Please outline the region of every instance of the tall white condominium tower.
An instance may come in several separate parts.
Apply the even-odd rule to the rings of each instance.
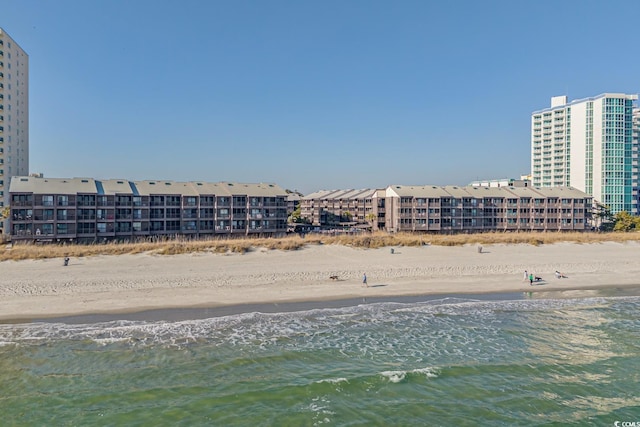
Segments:
[[[8,205],[8,190],[11,177],[28,175],[29,167],[29,119],[28,76],[28,54],[0,27],[0,207]]]
[[[551,97],[551,107],[532,113],[531,131],[532,185],[541,187],[571,186],[593,196],[594,200],[610,207],[613,214],[622,211],[638,214],[638,142],[633,136],[633,118],[634,104],[639,95],[612,93],[606,93],[595,97],[567,102],[567,96]]]
[[[633,108],[633,135],[632,158],[632,181],[634,185],[633,194],[634,198],[636,201],[636,211],[640,216],[640,161],[638,157],[640,152],[640,108]]]

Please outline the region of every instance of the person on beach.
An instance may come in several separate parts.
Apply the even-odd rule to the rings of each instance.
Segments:
[[[524,280],[525,282],[529,279],[529,275],[526,269],[524,272],[523,282]]]
[[[368,287],[366,272],[365,274],[364,272],[363,277],[362,285]]]
[[[529,273],[529,277],[530,285],[533,285],[534,277],[535,276],[531,273],[530,275]]]

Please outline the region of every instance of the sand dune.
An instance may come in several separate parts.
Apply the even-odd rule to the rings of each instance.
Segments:
[[[0,262],[0,319],[23,319],[76,314],[133,311],[155,308],[228,305],[273,302],[324,300],[372,296],[389,296],[410,295],[568,290],[640,285],[640,243],[626,243],[579,244],[567,243],[537,246],[523,245],[487,245],[480,254],[475,246],[453,247],[428,246],[418,247],[396,247],[392,255],[390,248],[362,249],[330,245],[311,246],[297,251],[284,251],[260,249],[244,254],[196,254],[167,256],[141,255],[101,256],[71,259],[69,266],[64,267],[61,259]],[[523,281],[524,269],[546,279],[533,287]],[[567,274],[568,279],[555,279],[555,269]],[[361,277],[366,271],[369,287],[361,286]],[[331,280],[329,276],[338,276],[338,280]]]

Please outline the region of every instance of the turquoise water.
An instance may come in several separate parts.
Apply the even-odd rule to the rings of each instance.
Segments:
[[[640,423],[640,297],[487,301],[452,298],[416,303],[382,303],[284,313],[246,313],[206,319],[166,322],[118,321],[90,324],[38,323],[0,325],[0,412],[2,425],[114,425],[328,426],[503,425],[614,425],[614,421]]]

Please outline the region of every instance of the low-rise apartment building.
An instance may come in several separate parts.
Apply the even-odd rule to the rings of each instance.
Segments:
[[[312,193],[302,198],[301,205],[301,217],[307,220],[313,225],[320,226],[335,226],[343,224],[356,223],[363,224],[371,221],[374,210],[374,197],[377,190],[367,189],[347,190],[324,190]]]
[[[318,226],[332,226],[337,218],[345,220],[344,210],[357,205],[369,206],[371,215],[365,214],[365,219],[357,218],[359,223],[371,223],[373,229],[381,229],[391,232],[422,232],[445,233],[497,231],[582,231],[590,229],[592,197],[583,192],[569,187],[535,188],[531,187],[423,186],[391,185],[385,189],[361,191],[355,194],[351,191],[316,192],[303,198],[301,214],[303,218]]]
[[[48,178],[29,176],[12,177],[10,188],[10,232],[12,241],[70,241],[85,242],[141,239],[154,236],[174,236],[179,235],[196,238],[211,236],[254,235],[278,236],[286,233],[287,205],[287,194],[282,188],[274,184],[260,184],[154,181],[100,180],[89,178]]]

